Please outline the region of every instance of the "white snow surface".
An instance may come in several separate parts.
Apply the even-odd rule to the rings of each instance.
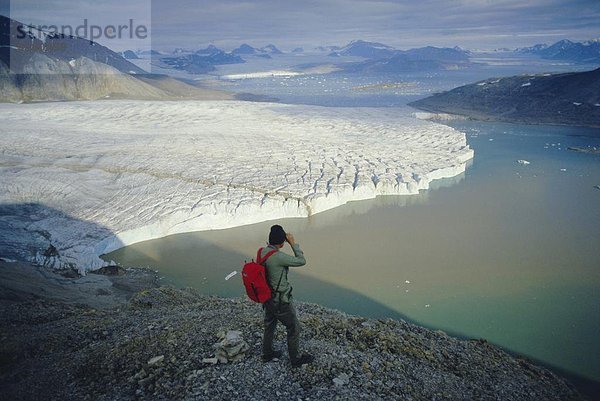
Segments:
[[[73,267],[84,273],[107,264],[98,256],[129,244],[183,232],[226,228],[279,218],[308,216],[356,200],[391,194],[399,195],[412,194],[427,188],[432,180],[459,175],[473,155],[464,134],[447,126],[415,119],[408,108],[341,108],[232,101],[142,101],[105,100],[92,102],[0,104],[0,256],[15,257],[8,249],[28,250],[30,259],[56,268]],[[43,252],[50,243],[57,249],[58,255]]]

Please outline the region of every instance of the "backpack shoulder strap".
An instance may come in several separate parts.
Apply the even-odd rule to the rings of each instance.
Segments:
[[[261,257],[261,254],[264,248],[260,248],[257,253],[256,263],[261,264],[265,263],[268,258],[278,251],[277,249],[274,249],[270,251],[264,257]]]

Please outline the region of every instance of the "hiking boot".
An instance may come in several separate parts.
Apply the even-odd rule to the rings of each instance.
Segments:
[[[292,368],[296,368],[301,366],[305,364],[309,364],[313,362],[314,361],[314,357],[312,355],[308,354],[303,354],[302,356],[291,361]]]
[[[281,351],[273,351],[271,354],[262,356],[262,361],[265,362],[269,362],[274,359],[276,358],[280,358],[282,354]]]

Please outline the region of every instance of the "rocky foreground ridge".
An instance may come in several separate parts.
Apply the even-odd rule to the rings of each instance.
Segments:
[[[260,359],[261,307],[244,299],[225,299],[203,296],[193,291],[159,287],[139,291],[126,303],[110,308],[100,308],[39,298],[19,299],[13,293],[0,292],[0,312],[3,318],[0,330],[0,399],[21,399],[123,400],[128,399],[273,400],[358,399],[381,400],[581,400],[571,385],[551,372],[524,359],[516,358],[483,340],[461,340],[402,321],[369,319],[353,316],[311,304],[296,303],[303,329],[301,343],[304,349],[316,356],[316,363],[293,370],[285,353],[281,360],[264,364]],[[249,348],[238,362],[218,363],[214,360],[217,332],[238,330]],[[275,345],[285,351],[285,335],[280,326]],[[90,297],[101,295],[90,291]]]

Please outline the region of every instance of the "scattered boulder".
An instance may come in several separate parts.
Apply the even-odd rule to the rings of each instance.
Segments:
[[[154,357],[149,360],[148,360],[147,364],[150,366],[156,365],[164,360],[164,355],[160,355]]]
[[[216,335],[219,337],[220,341],[212,346],[216,349],[215,355],[219,362],[223,363],[240,361],[246,357],[246,353],[250,348],[246,341],[243,340],[241,331],[221,331]]]
[[[350,379],[348,375],[346,373],[342,373],[333,379],[333,383],[337,386],[344,386],[348,384]]]

